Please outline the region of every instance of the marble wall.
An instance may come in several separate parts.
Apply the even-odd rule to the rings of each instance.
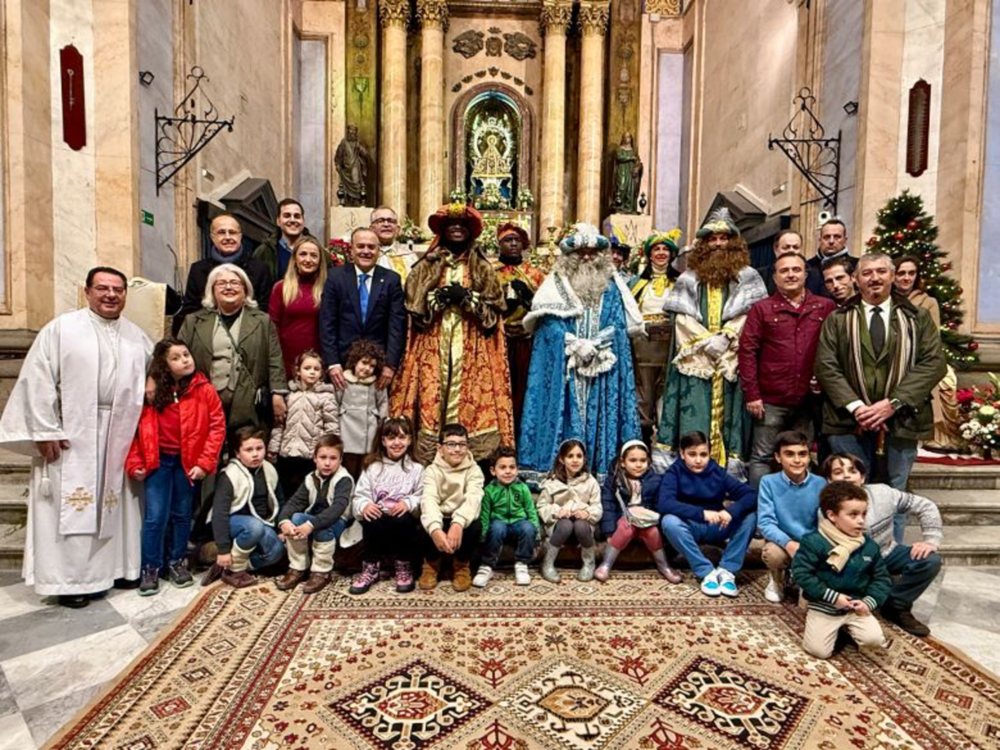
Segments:
[[[684,108],[684,88],[685,66],[683,53],[662,51],[658,55],[658,83],[656,117],[656,178],[654,226],[663,230],[668,230],[682,225],[682,188],[684,184],[682,177],[687,168],[682,159],[682,133],[689,109]]]
[[[936,214],[937,183],[942,109],[942,97],[946,4],[938,0],[906,0],[901,85],[897,180],[897,193],[907,189],[923,197],[925,208],[930,215]],[[913,177],[906,172],[906,162],[909,98],[910,88],[921,79],[930,83],[931,92],[928,167],[919,177]],[[869,233],[873,226],[864,230]]]
[[[92,0],[50,0],[50,58],[52,169],[52,192],[55,298],[53,311],[57,314],[79,307],[79,293],[88,270],[97,264],[96,189],[96,160],[95,105],[97,98],[94,73],[94,9]],[[63,140],[62,113],[62,88],[60,72],[60,49],[72,43],[83,57],[85,108],[88,132],[86,145],[79,151],[72,150]]]
[[[1000,235],[1000,24],[995,21],[1000,18],[1000,0],[992,0],[993,24],[991,32],[989,59],[985,162],[981,224],[983,237],[994,238]],[[1000,284],[1000,243],[988,241],[980,244],[978,268],[978,286],[980,291],[976,313],[977,322],[993,326],[1000,324],[1000,295],[981,292],[997,289]]]
[[[730,4],[707,2],[700,5],[701,19],[694,43],[700,46],[703,65],[694,87],[700,88],[694,107],[700,107],[700,130],[693,161],[698,174],[692,224],[699,223],[718,192],[734,190],[738,185],[764,203],[764,211],[775,213],[788,208],[788,190],[779,190],[790,183],[792,166],[784,154],[767,151],[768,135],[779,135],[790,118],[795,87],[797,37],[798,33],[798,4],[779,0],[759,0],[743,4],[739,13],[734,13]]]
[[[180,290],[175,217],[175,190],[173,181],[166,182],[157,195],[155,155],[155,113],[172,117],[174,106],[174,66],[173,1],[169,0],[144,0],[143,11],[137,18],[137,53],[139,70],[151,72],[155,78],[149,86],[141,85],[138,90],[139,190],[140,210],[152,214],[152,225],[140,222],[141,274],[148,279],[169,284]]]
[[[840,169],[837,213],[845,222],[849,244],[856,255],[871,228],[855,228],[854,213],[857,169],[858,118],[865,113],[848,114],[843,107],[849,102],[858,103],[860,95],[865,5],[854,0],[828,0],[824,5],[826,36],[824,40],[822,82],[818,104],[819,117],[828,137],[835,137],[839,129],[841,136]],[[806,248],[811,252],[816,228],[802,227],[807,235]]]
[[[221,118],[236,117],[233,133],[223,132],[195,158],[194,183],[196,195],[202,197],[212,193],[215,188],[246,169],[253,177],[269,179],[279,200],[291,192],[290,123],[289,49],[291,20],[288,3],[283,0],[240,0],[238,13],[229,0],[200,0],[190,8],[194,47],[185,55],[184,66],[201,65],[209,79],[205,86]]]
[[[327,94],[327,46],[325,40],[303,39],[297,42],[298,54],[297,107],[292,108],[296,112],[297,126],[294,132],[293,146],[296,162],[294,194],[302,201],[308,227],[314,236],[322,240],[326,238],[325,212],[332,199],[326,192],[326,178],[328,165],[332,169],[332,157],[328,152],[326,108]]]

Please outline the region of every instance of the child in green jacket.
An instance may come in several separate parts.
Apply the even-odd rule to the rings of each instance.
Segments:
[[[883,632],[873,613],[889,597],[891,579],[877,544],[864,533],[868,499],[863,488],[848,482],[831,482],[820,494],[820,508],[822,515],[818,530],[803,537],[798,551],[792,561],[793,575],[809,604],[803,643],[805,650],[816,658],[826,659],[832,655],[838,631],[844,626],[859,646],[879,647],[884,644]]]
[[[527,566],[534,556],[535,542],[539,527],[539,521],[534,501],[526,484],[518,480],[517,452],[511,446],[499,446],[490,457],[490,471],[494,478],[484,491],[480,515],[482,536],[485,542],[482,562],[473,581],[474,586],[484,588],[491,578],[503,545],[507,540],[515,544],[515,584],[527,585],[531,582]]]

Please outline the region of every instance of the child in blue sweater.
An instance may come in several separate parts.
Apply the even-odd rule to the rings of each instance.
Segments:
[[[756,490],[732,477],[710,457],[709,441],[703,432],[695,431],[682,436],[679,443],[680,456],[662,476],[658,498],[658,510],[661,515],[661,530],[673,547],[684,555],[696,576],[701,580],[701,591],[706,595],[736,597],[739,593],[734,579],[741,567],[756,525]],[[715,568],[699,547],[699,543],[718,545],[725,543],[725,550],[719,568]]]
[[[826,480],[809,472],[810,459],[809,440],[806,435],[798,431],[784,431],[777,435],[774,448],[774,457],[782,471],[762,477],[758,491],[758,529],[765,542],[761,556],[771,575],[764,593],[766,600],[777,603],[784,599],[785,571],[789,568],[803,537],[817,529],[820,491],[826,486]]]

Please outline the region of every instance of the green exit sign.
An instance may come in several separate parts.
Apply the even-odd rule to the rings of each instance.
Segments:
[[[154,214],[151,212],[145,210],[141,210],[141,217],[142,223],[150,226],[154,226]]]

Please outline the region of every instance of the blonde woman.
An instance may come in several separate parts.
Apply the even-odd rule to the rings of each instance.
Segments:
[[[293,377],[297,356],[306,351],[320,351],[319,314],[321,298],[327,275],[326,253],[318,240],[310,236],[302,236],[291,247],[292,256],[284,277],[272,289],[268,311],[277,331],[287,376]]]

